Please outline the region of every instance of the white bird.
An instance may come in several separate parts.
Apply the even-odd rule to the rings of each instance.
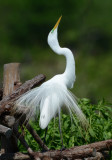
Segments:
[[[60,55],[64,55],[66,58],[66,67],[64,73],[56,75],[56,76],[45,82],[40,86],[33,89],[22,95],[16,102],[16,106],[18,110],[21,109],[22,106],[26,106],[28,109],[27,116],[27,120],[28,120],[36,115],[36,111],[40,112],[40,118],[39,122],[40,128],[45,129],[48,125],[52,118],[56,116],[57,112],[59,115],[59,120],[60,118],[60,111],[65,108],[67,109],[71,116],[75,113],[80,121],[84,126],[88,124],[84,114],[82,112],[76,101],[75,97],[68,89],[74,88],[73,87],[76,78],[75,71],[75,62],[74,57],[70,49],[66,48],[61,48],[59,44],[57,34],[58,28],[59,22],[60,24],[61,17],[60,17],[53,29],[50,32],[48,36],[48,43],[51,48],[56,54]]]

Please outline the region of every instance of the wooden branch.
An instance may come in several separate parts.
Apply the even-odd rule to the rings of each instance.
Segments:
[[[12,134],[12,130],[9,128],[2,125],[0,125],[0,134],[3,135],[7,138],[9,138]]]
[[[0,115],[4,112],[9,111],[14,104],[14,100],[15,102],[22,94],[35,87],[39,85],[43,82],[45,81],[45,76],[41,74],[37,76],[31,80],[26,81],[25,83],[21,85],[18,89],[8,96],[5,96],[1,102],[0,100]]]
[[[49,149],[48,148],[44,143],[36,132],[31,126],[28,122],[26,126],[26,127],[35,140],[44,150],[48,151]]]
[[[18,153],[20,152],[14,154],[14,153],[3,154],[0,156],[0,160],[31,160],[30,156],[28,154]]]
[[[22,145],[26,148],[27,151],[30,156],[30,158],[35,160],[39,160],[39,156],[38,158],[37,155],[35,155],[33,151],[29,146],[27,142],[25,140],[24,136],[20,133],[18,131],[18,127],[17,126],[19,125],[19,121],[18,120],[18,125],[15,123],[15,125],[13,127],[13,131],[16,136],[20,141]]]
[[[22,134],[18,132],[18,127],[19,123],[17,124],[16,122],[13,127],[13,131],[16,136],[20,141],[23,146],[25,147],[29,154],[31,154],[33,152],[31,148],[29,146],[25,140],[23,135]]]
[[[95,160],[94,156],[98,157],[98,155],[101,156],[103,155],[98,153],[101,152],[105,150],[112,150],[112,139],[110,140],[103,141],[99,142],[96,142],[91,144],[80,146],[75,147],[73,148],[67,149],[63,151],[57,150],[51,150],[47,152],[42,153],[40,152],[35,152],[33,153],[36,158],[36,156],[38,157],[43,160],[43,159],[48,158],[49,160],[53,159],[52,160],[70,159],[70,160],[77,159],[79,160],[80,159],[88,157],[93,157]],[[12,158],[12,160],[17,160],[14,158],[18,156],[18,153],[15,153]],[[19,153],[19,155],[24,156],[22,157],[27,156],[27,158],[29,158],[31,157],[28,157],[28,153],[27,155],[22,153]],[[1,160],[5,160],[2,157],[6,155],[2,155],[0,158]],[[11,159],[8,159],[8,155],[12,155],[11,154],[7,154],[7,160],[9,160]],[[93,153],[95,149],[96,153]],[[19,159],[19,157],[17,158]],[[89,160],[89,158],[87,159]],[[92,158],[90,159],[92,160]],[[20,159],[21,160],[21,157]]]
[[[106,150],[111,150],[112,148],[112,139],[110,140],[109,140],[98,142],[93,143],[86,145],[79,146],[69,149],[67,149],[63,151],[62,152],[58,150],[54,151],[50,151],[43,153],[37,152],[34,154],[38,154],[39,157],[42,158],[45,156],[53,158],[60,160],[62,158],[73,158],[71,159],[78,158],[85,158],[89,156],[93,156],[93,153],[95,157],[96,156],[94,152],[95,149],[97,153],[98,152]]]
[[[40,146],[40,148],[41,146],[43,150],[48,151],[49,149],[44,143],[36,132],[29,123],[30,122],[26,121],[26,115],[22,113],[24,112],[21,110],[23,112],[18,112],[20,113],[16,112],[16,117],[18,117],[18,120],[17,121],[22,128],[23,124],[24,124],[24,125],[30,133],[35,140]]]
[[[23,133],[18,132],[18,125],[21,125],[22,127],[23,123],[24,120],[25,122],[26,117],[25,113],[23,116],[23,114],[21,115],[20,116],[16,122],[13,127],[13,131],[16,136],[20,141],[23,146],[25,147],[31,158],[32,159],[33,158],[35,160],[39,160],[39,156],[38,158],[37,155],[35,155],[33,151],[29,146],[27,142],[26,142],[24,137],[23,134]],[[33,129],[30,125],[31,124],[28,124],[27,120],[24,124],[24,125],[28,127],[25,128],[27,128],[34,138],[44,150],[48,150],[47,146],[45,145],[38,135]]]
[[[87,160],[100,160],[106,158],[101,154],[103,153],[97,152],[96,151],[96,156],[92,157],[89,157],[85,159]]]

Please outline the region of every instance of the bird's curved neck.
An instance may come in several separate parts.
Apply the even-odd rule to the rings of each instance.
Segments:
[[[72,88],[74,84],[75,78],[75,62],[73,54],[70,49],[66,48],[61,48],[61,46],[59,50],[58,50],[60,55],[64,55],[66,58],[66,68],[63,74],[64,75],[66,80],[66,84],[68,88]]]
[[[50,36],[48,36],[48,43],[52,50],[59,55],[64,55],[66,58],[66,67],[65,72],[61,75],[65,78],[62,78],[66,81],[64,81],[65,85],[69,88],[72,88],[74,84],[75,78],[75,62],[74,57],[70,49],[66,48],[61,48],[58,41],[57,34],[57,30],[55,30],[56,35],[55,35],[51,41]]]

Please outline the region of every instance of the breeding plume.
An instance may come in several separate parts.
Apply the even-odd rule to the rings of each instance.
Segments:
[[[61,109],[66,109],[70,115],[71,117],[75,113],[82,124],[82,125],[86,125],[87,123],[86,119],[80,108],[77,103],[75,97],[69,90],[69,89],[73,88],[74,83],[76,78],[75,71],[75,62],[74,57],[70,49],[66,48],[61,48],[58,41],[58,28],[61,18],[62,17],[60,17],[53,29],[50,32],[47,39],[48,43],[51,48],[56,54],[65,56],[66,60],[66,66],[65,71],[61,74],[56,75],[52,78],[49,80],[45,82],[39,87],[37,87],[29,91],[21,96],[16,102],[16,106],[18,110],[22,108],[20,107],[26,106],[27,110],[28,111],[25,111],[27,115],[27,120],[35,116],[37,112],[41,114],[40,115],[39,124],[42,129],[45,129],[48,125],[49,123],[52,119],[54,117],[58,114],[60,120],[60,113]]]

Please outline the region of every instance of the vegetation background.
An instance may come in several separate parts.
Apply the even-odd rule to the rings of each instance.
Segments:
[[[51,50],[47,43],[47,37],[49,32],[53,27],[60,16],[63,15],[59,28],[59,41],[61,46],[70,48],[74,54],[76,62],[76,75],[77,77],[76,82],[72,91],[77,97],[81,98],[80,105],[83,111],[86,115],[90,125],[86,133],[85,131],[84,133],[77,120],[75,125],[70,123],[70,117],[62,114],[62,118],[64,145],[67,147],[71,147],[75,145],[80,145],[102,140],[111,139],[112,137],[112,109],[109,103],[112,103],[112,0],[68,0],[70,1],[62,0],[9,0],[0,0],[0,87],[2,87],[3,73],[3,65],[6,63],[17,62],[21,62],[21,81],[28,80],[41,73],[46,75],[48,79],[59,73],[63,72],[65,68],[65,57],[57,55]],[[58,127],[58,118],[56,119],[55,128],[53,122],[50,123],[46,140],[48,147],[54,149],[59,149],[61,145]],[[32,149],[37,150],[39,149],[39,147],[28,132],[27,130],[26,138]],[[33,127],[42,138],[44,137],[44,132],[39,127],[38,122],[33,122]],[[19,144],[22,151],[25,149]],[[102,100],[104,98],[108,103]],[[94,105],[90,103],[94,103]]]
[[[73,91],[77,97],[81,98],[85,97],[90,98],[92,102],[96,102],[100,99],[104,98],[110,102],[112,102],[112,59],[112,18],[112,0],[79,0],[81,1],[73,0],[66,1],[64,0],[40,0],[42,1],[36,0],[9,0],[11,1],[6,0],[2,1],[0,1],[0,83],[2,86],[3,68],[3,64],[13,62],[21,62],[21,80],[24,81],[32,78],[40,73],[42,73],[46,75],[48,79],[59,73],[63,72],[65,68],[65,58],[62,56],[56,55],[50,48],[47,43],[47,37],[49,32],[53,27],[61,14],[63,17],[59,27],[59,42],[62,47],[66,46],[72,50],[74,54],[76,62],[76,74],[77,78]]]

